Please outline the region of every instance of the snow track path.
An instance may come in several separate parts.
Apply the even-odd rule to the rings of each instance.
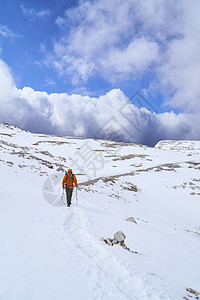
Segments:
[[[79,207],[71,207],[67,213],[66,220],[64,224],[65,234],[65,239],[71,250],[70,260],[73,260],[76,265],[79,261],[79,266],[88,279],[86,284],[87,284],[89,290],[89,294],[97,299],[115,299],[116,296],[119,299],[153,299],[151,300],[160,299],[167,300],[172,299],[164,288],[158,287],[153,282],[152,284],[143,276],[139,275],[130,268],[114,254],[115,250],[103,244],[99,239],[94,237],[90,230],[91,226],[85,215]],[[173,296],[173,300],[178,299]]]

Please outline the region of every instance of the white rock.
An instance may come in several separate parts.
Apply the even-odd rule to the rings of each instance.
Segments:
[[[126,236],[125,235],[122,231],[118,231],[118,232],[114,234],[114,240],[118,241],[116,242],[121,242],[125,240]]]

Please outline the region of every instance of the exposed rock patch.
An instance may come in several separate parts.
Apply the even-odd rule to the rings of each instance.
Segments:
[[[182,298],[186,300],[193,299],[199,300],[200,298],[200,293],[191,288],[186,288],[187,293],[188,292],[187,296],[186,296]]]
[[[124,233],[121,231],[119,231],[114,234],[114,238],[113,239],[109,238],[105,238],[103,237],[100,239],[110,246],[112,246],[118,244],[123,248],[129,251],[130,252],[137,254],[138,253],[137,251],[133,251],[129,248],[127,246],[124,241],[125,241],[126,237]]]

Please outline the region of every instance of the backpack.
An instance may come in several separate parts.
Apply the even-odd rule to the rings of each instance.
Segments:
[[[68,173],[66,171],[65,175],[67,176],[66,181],[68,178]],[[74,174],[72,174],[72,180],[74,180]]]

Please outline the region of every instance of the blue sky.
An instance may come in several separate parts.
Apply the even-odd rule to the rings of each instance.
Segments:
[[[42,50],[43,45],[47,49],[52,49],[52,40],[57,39],[60,34],[60,30],[56,25],[55,20],[57,16],[62,15],[65,10],[76,4],[76,1],[33,1],[5,0],[1,1],[0,18],[0,24],[8,30],[7,36],[3,35],[0,35],[0,42],[2,50],[1,58],[11,67],[18,87],[30,86],[37,90],[45,90],[48,92],[56,92],[67,91],[71,88],[61,79],[47,67],[43,63],[40,67],[40,63],[45,59],[45,55]],[[50,84],[50,80],[55,81],[55,85]]]
[[[53,53],[53,46],[55,42],[59,43],[62,38],[77,28],[80,28],[81,18],[77,13],[77,20],[75,15],[73,21],[66,17],[66,12],[79,7],[81,2],[69,0],[63,1],[43,1],[2,0],[0,12],[0,24],[5,33],[0,35],[1,57],[11,68],[17,87],[22,88],[26,86],[32,87],[34,90],[43,91],[50,93],[55,92],[59,93],[61,92],[87,94],[94,96],[98,96],[107,92],[114,88],[120,88],[129,98],[138,91],[142,92],[143,89],[148,87],[154,77],[154,71],[150,68],[146,69],[145,74],[130,74],[123,79],[123,75],[110,80],[109,75],[98,71],[93,73],[84,81],[80,76],[75,84],[71,82],[71,74],[67,72],[62,75],[54,68],[44,63],[47,56]],[[158,111],[165,111],[171,109],[168,107],[162,107],[163,99],[163,95],[157,91],[155,95],[150,95],[149,99]],[[118,47],[122,48],[130,42],[131,30],[127,36],[122,36],[118,42]],[[57,19],[65,19],[65,25],[57,25]],[[99,47],[101,51],[106,53],[106,49]],[[139,31],[139,21],[137,25]],[[87,40],[87,35],[84,39]]]
[[[64,92],[67,97],[73,94],[79,95],[80,103],[85,96],[89,96],[88,107],[93,98],[97,99],[101,96],[109,98],[113,94],[118,99],[127,97],[137,106],[144,106],[152,112],[156,112],[156,118],[160,118],[166,112],[175,114],[179,120],[178,125],[183,115],[193,115],[200,111],[200,86],[199,82],[200,74],[200,43],[199,39],[200,29],[199,15],[200,11],[200,4],[198,0],[185,1],[159,0],[140,1],[132,0],[123,1],[119,0],[94,0],[90,1],[54,0],[49,1],[43,0],[1,0],[0,7],[0,78],[5,87],[0,87],[0,96],[5,102],[5,95],[13,100],[11,105],[14,109],[16,102],[23,116],[22,102],[15,99],[27,98],[27,88],[31,89],[36,99],[31,103],[28,97],[24,108],[27,104],[36,110],[41,104],[41,98],[48,97],[52,92],[57,95],[56,103]],[[179,134],[175,122],[169,131],[166,127],[166,137],[168,131],[184,137],[187,130]],[[0,114],[2,120],[9,122],[10,112],[6,111],[8,102],[6,101],[4,113]],[[36,131],[34,124],[30,126],[17,119],[14,123]],[[135,98],[131,98],[137,91],[147,100],[142,103]],[[52,115],[55,115],[55,103],[51,103],[47,99],[47,107],[51,106]],[[195,139],[199,136],[192,128],[189,131]],[[51,123],[49,132],[54,132],[55,119]],[[68,133],[57,128],[58,133]],[[112,93],[112,89],[118,89],[118,93]],[[189,127],[187,121],[182,128]],[[168,124],[166,120],[162,117],[163,123]],[[45,120],[42,127],[46,128]],[[9,93],[13,88],[13,94]],[[170,133],[169,138],[174,135]]]

